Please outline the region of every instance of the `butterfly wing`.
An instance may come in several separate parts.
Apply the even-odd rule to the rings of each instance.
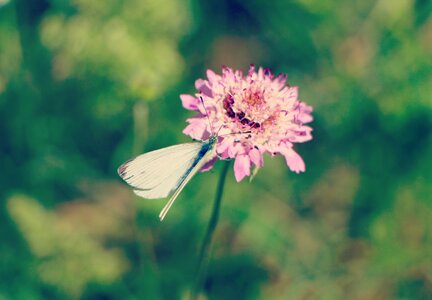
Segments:
[[[201,149],[199,155],[195,160],[189,170],[182,179],[177,187],[175,191],[167,203],[164,207],[159,215],[160,220],[162,221],[168,212],[174,202],[182,190],[185,186],[196,173],[208,162],[214,157],[215,153],[215,143],[208,143],[203,147]]]
[[[179,186],[184,180],[185,173],[189,170],[195,161],[202,147],[202,143],[197,142],[195,143],[189,143],[181,144],[164,148],[146,153],[124,163],[118,169],[118,174],[130,185],[134,188],[134,192],[139,196],[149,199],[165,198],[174,190],[178,189]]]

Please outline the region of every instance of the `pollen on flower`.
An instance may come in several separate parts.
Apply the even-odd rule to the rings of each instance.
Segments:
[[[305,171],[305,166],[303,160],[293,149],[293,144],[312,140],[311,127],[304,125],[312,121],[312,107],[297,99],[298,93],[297,87],[287,85],[285,75],[279,75],[275,78],[269,69],[260,68],[256,70],[252,64],[246,76],[240,71],[231,69],[227,67],[222,67],[222,75],[217,74],[210,70],[207,71],[207,79],[198,79],[195,84],[199,92],[195,96],[185,95],[180,95],[183,105],[187,109],[197,111],[197,115],[187,120],[189,124],[183,132],[195,139],[204,139],[220,128],[217,150],[218,155],[223,159],[235,158],[234,170],[237,181],[241,180],[246,176],[250,176],[250,168],[252,164],[259,168],[263,166],[263,154],[267,152],[271,155],[279,154],[283,155],[289,168],[297,173]],[[208,113],[209,123],[205,112],[200,101],[201,96]],[[215,128],[209,128],[210,124]]]

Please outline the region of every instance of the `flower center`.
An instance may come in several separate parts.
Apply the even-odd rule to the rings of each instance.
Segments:
[[[262,107],[262,106],[264,103],[264,96],[262,91],[245,91],[244,94],[244,101],[249,107],[258,108]]]
[[[245,112],[244,112],[240,110],[236,112],[233,110],[234,99],[232,95],[228,94],[223,101],[223,107],[226,113],[226,115],[234,121],[240,122],[243,125],[247,125],[251,127],[252,128],[258,128],[261,126],[259,122],[256,122],[247,118]]]

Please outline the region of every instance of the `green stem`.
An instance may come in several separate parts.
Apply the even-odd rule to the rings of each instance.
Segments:
[[[220,175],[217,187],[215,199],[211,216],[203,242],[200,251],[199,255],[196,282],[192,295],[193,300],[197,299],[198,295],[201,290],[204,280],[206,276],[208,266],[210,258],[210,253],[212,242],[212,238],[218,222],[223,192],[225,183],[225,179],[229,169],[230,161],[225,161],[222,171]]]

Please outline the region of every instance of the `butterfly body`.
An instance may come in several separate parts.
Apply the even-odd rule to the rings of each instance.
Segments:
[[[152,199],[164,198],[172,193],[171,197],[159,215],[160,219],[162,220],[184,187],[190,180],[204,165],[215,157],[216,153],[217,136],[213,135],[206,141],[181,144],[168,147],[146,153],[124,163],[118,169],[118,173],[122,179],[134,188],[134,193],[143,198]]]

